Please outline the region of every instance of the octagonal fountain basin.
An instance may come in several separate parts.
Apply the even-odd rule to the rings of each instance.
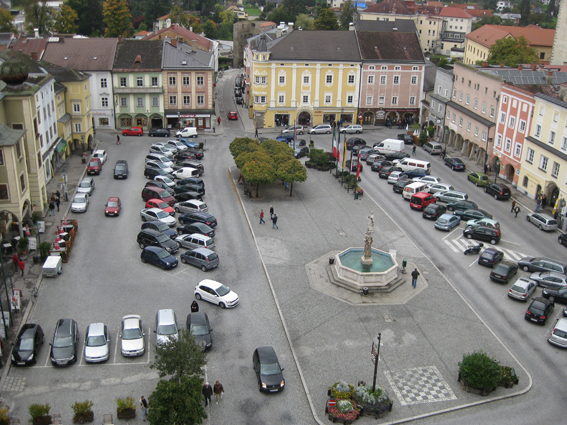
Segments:
[[[398,277],[398,264],[394,258],[388,253],[372,248],[372,264],[362,264],[363,248],[349,248],[336,255],[334,265],[337,276],[341,279],[361,287],[378,287],[387,285]]]

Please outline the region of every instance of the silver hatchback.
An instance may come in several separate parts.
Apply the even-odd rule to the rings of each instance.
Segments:
[[[508,295],[511,298],[517,299],[526,302],[536,289],[538,285],[536,281],[522,277],[517,280],[509,290]]]
[[[209,249],[203,248],[199,248],[197,249],[191,250],[181,254],[180,258],[182,263],[189,264],[200,267],[202,271],[207,271],[214,268],[218,267],[219,263],[219,258],[217,254],[213,251]]]

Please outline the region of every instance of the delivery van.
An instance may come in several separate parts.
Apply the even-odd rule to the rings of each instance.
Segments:
[[[412,170],[419,169],[425,170],[428,175],[430,174],[431,170],[431,166],[430,162],[416,159],[412,158],[404,158],[399,161],[397,165],[404,171],[408,171]]]
[[[176,135],[177,137],[188,138],[190,137],[195,138],[198,136],[196,127],[186,127],[181,130],[177,131]]]
[[[172,173],[173,177],[177,179],[183,179],[192,177],[197,179],[200,175],[198,170],[194,168],[187,167],[183,167],[176,170]]]
[[[422,192],[426,190],[427,186],[427,183],[421,182],[416,182],[408,185],[404,187],[402,194],[405,200],[411,200],[412,196],[416,195],[418,192]]]
[[[61,256],[49,256],[44,263],[42,270],[43,277],[56,277],[62,273],[62,260]]]
[[[381,142],[374,145],[374,150],[377,150],[379,154],[383,154],[398,152],[402,152],[404,149],[404,141],[400,140],[392,139],[386,139]]]

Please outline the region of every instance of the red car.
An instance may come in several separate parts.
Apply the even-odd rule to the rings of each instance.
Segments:
[[[121,202],[119,198],[117,197],[110,197],[107,202],[105,206],[105,216],[119,216],[119,215],[121,208]]]
[[[99,175],[102,167],[102,163],[100,159],[101,158],[91,158],[88,165],[87,170],[87,174],[94,174]]]
[[[170,205],[166,202],[160,199],[151,199],[146,202],[145,208],[157,208],[162,210],[172,216],[176,215],[175,214],[175,211],[173,207],[169,206]]]
[[[133,128],[123,130],[122,135],[125,136],[142,136],[143,134],[143,129],[139,127],[131,127]]]
[[[238,120],[238,117],[237,112],[233,111],[232,111],[228,113],[228,119],[231,120]]]

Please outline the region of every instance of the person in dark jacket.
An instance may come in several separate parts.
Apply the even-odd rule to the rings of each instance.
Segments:
[[[417,280],[420,274],[416,267],[415,270],[411,273],[412,279],[412,285],[414,289],[416,288]]]
[[[191,305],[191,313],[195,313],[199,311],[199,306],[197,302],[197,301],[194,300]]]
[[[277,222],[278,218],[276,214],[273,214],[272,219],[273,225],[273,229],[278,229]]]
[[[202,392],[205,398],[205,405],[206,407],[209,403],[209,402],[213,403],[212,402],[211,398],[213,393],[213,388],[208,384],[210,383],[206,382],[205,383],[203,387]]]
[[[219,402],[219,401],[224,393],[224,389],[221,383],[217,380],[213,388],[213,391],[216,397],[216,404],[220,403]]]

